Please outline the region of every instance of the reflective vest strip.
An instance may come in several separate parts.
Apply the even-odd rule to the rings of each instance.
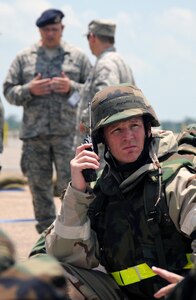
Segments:
[[[119,286],[124,286],[138,282],[142,280],[147,279],[154,276],[157,276],[152,270],[146,263],[143,263],[120,271],[112,272],[111,274],[116,282]],[[190,258],[191,256],[191,254],[186,254],[188,262],[183,268],[184,269],[189,269],[193,268],[193,263],[192,263]]]
[[[156,276],[156,275],[149,266],[145,263],[119,271],[115,272],[113,272],[111,274],[119,286],[123,286],[135,283],[140,281],[151,277]]]
[[[188,261],[187,264],[182,268],[185,269],[190,269],[194,267],[194,265],[191,260],[191,254],[186,254],[187,260]]]

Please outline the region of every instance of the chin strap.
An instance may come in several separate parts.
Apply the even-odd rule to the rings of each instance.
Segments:
[[[149,155],[156,170],[158,170],[158,178],[159,184],[158,195],[157,200],[155,204],[155,208],[157,206],[160,200],[161,196],[161,192],[162,178],[162,171],[160,163],[156,154],[155,149],[153,144],[152,142],[149,146]]]
[[[155,201],[154,207],[149,211],[147,213],[147,222],[152,233],[155,239],[155,245],[157,253],[160,268],[161,267],[167,269],[167,265],[165,256],[164,251],[159,224],[160,218],[159,214],[158,205],[161,200],[162,182],[162,171],[160,163],[156,154],[156,152],[153,144],[152,142],[149,146],[149,155],[152,161],[154,168],[157,170],[158,174],[157,173],[158,179],[158,189],[157,198]]]

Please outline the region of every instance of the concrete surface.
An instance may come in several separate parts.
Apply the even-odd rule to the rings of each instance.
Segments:
[[[24,185],[20,190],[0,190],[0,228],[4,230],[8,234],[15,244],[17,256],[17,260],[22,260],[26,259],[32,247],[39,237],[39,235],[35,228],[35,224],[33,208],[31,199],[31,195],[29,190],[28,185]],[[4,149],[3,154],[0,155],[0,164],[2,165],[2,169],[0,175],[0,180],[13,177],[25,179],[22,174],[20,168],[20,163],[21,151],[22,143],[17,136],[15,137],[12,136],[8,138],[6,145],[4,145]],[[54,198],[55,204],[58,212],[60,208],[60,201],[58,198]]]

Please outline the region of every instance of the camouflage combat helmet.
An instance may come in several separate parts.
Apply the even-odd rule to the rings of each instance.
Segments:
[[[101,137],[99,133],[101,128],[105,127],[107,125],[118,121],[127,119],[134,116],[148,116],[149,121],[151,124],[151,126],[160,126],[157,116],[153,109],[143,94],[141,90],[136,87],[132,85],[117,85],[104,88],[103,90],[96,93],[92,101],[91,107],[92,113],[92,135],[93,143],[97,144],[101,142]]]
[[[65,276],[65,272],[63,268],[60,264],[55,258],[45,254],[40,254],[29,259],[16,263],[5,271],[1,273],[0,280],[0,299],[3,300],[71,300],[68,296],[68,289],[67,282]]]

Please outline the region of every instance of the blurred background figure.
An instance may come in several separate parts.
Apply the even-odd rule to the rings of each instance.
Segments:
[[[0,229],[0,291],[1,299],[6,300],[69,300],[67,282],[64,270],[55,258],[45,255],[40,255],[24,261],[20,262],[16,260],[15,246],[9,236],[5,232]]]
[[[76,111],[79,99],[79,92],[87,77],[91,68],[90,61],[82,51],[66,42],[62,41],[62,37],[64,26],[62,22],[64,15],[62,11],[55,9],[48,9],[42,13],[36,22],[41,38],[38,42],[33,45],[16,56],[10,67],[3,86],[6,99],[11,104],[19,106],[23,106],[23,117],[20,137],[23,141],[23,148],[21,162],[21,168],[28,181],[32,195],[35,215],[37,221],[36,228],[39,234],[52,223],[56,216],[55,207],[53,201],[53,167],[55,168],[57,180],[57,196],[62,191],[70,177],[69,162],[73,155],[73,141],[76,124]]]
[[[115,43],[115,38],[116,24],[108,20],[92,20],[88,26],[88,30],[86,35],[89,45],[89,47],[93,55],[97,58],[95,63],[81,92],[81,100],[78,107],[77,116],[77,132],[79,136],[81,133],[85,133],[85,131],[88,127],[88,123],[87,119],[88,111],[87,107],[89,103],[97,92],[103,89],[104,87],[123,83],[129,83],[135,86],[135,80],[132,71],[130,67],[124,60],[119,53],[117,53],[114,45]],[[74,140],[77,147],[82,140],[82,137],[78,137]]]

